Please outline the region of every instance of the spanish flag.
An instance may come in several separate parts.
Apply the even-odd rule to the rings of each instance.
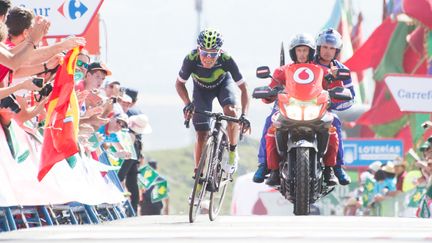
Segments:
[[[53,86],[53,89],[47,105],[47,111],[44,134],[44,138],[42,146],[41,159],[39,167],[38,179],[40,182],[55,164],[77,153],[78,149],[77,141],[79,124],[79,109],[77,97],[74,90],[74,72],[77,57],[82,47],[76,47],[68,52],[65,57],[63,62],[57,71]]]

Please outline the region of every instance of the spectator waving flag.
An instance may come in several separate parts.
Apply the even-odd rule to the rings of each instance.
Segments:
[[[43,144],[42,145],[41,161],[39,167],[38,179],[40,182],[55,164],[73,155],[78,152],[77,138],[78,134],[79,116],[79,112],[78,101],[74,89],[74,74],[76,59],[82,47],[76,47],[67,53],[62,64],[57,71],[53,86],[53,89],[48,102]]]

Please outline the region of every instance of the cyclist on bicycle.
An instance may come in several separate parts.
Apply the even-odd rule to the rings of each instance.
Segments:
[[[223,108],[223,113],[228,116],[238,117],[239,113],[239,109],[235,94],[236,90],[235,83],[241,92],[241,109],[242,131],[247,132],[250,128],[250,123],[245,117],[249,104],[249,98],[247,86],[233,58],[226,52],[221,49],[223,42],[222,34],[214,29],[208,28],[201,31],[197,39],[197,48],[193,50],[185,57],[176,82],[176,89],[185,106],[183,110],[186,121],[192,117],[197,136],[195,148],[195,169],[197,168],[200,160],[202,149],[210,129],[210,118],[202,114],[194,113],[194,108],[198,111],[212,111],[212,106],[213,100],[217,97],[219,103]],[[233,122],[228,123],[227,131],[230,143],[229,148],[229,158],[228,163],[223,166],[225,171],[232,174],[236,171],[238,163],[238,156],[236,148],[240,129],[238,124]],[[193,94],[193,101],[190,100],[188,91],[185,84],[191,75],[194,83]]]

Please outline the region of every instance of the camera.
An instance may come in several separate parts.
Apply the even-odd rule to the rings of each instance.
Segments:
[[[52,91],[53,87],[52,83],[47,83],[39,92],[40,95],[43,96],[48,96]]]
[[[116,103],[117,101],[117,97],[111,97],[110,99],[112,104]]]
[[[424,128],[422,129],[428,129],[426,128],[432,127],[432,121],[427,121],[423,123],[420,125]]]
[[[32,83],[33,81],[33,85],[34,83],[37,87],[42,88],[44,79],[43,78],[35,77],[34,79],[33,77]]]
[[[15,96],[12,94],[0,100],[0,108],[8,108],[15,113],[19,113],[21,111],[21,107],[20,106],[17,102]]]

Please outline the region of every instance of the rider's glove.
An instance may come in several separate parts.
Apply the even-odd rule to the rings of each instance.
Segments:
[[[250,130],[251,127],[250,123],[251,122],[247,119],[245,114],[242,114],[239,119],[240,121],[240,122],[242,133],[245,133]]]
[[[194,105],[192,102],[188,104],[183,108],[183,113],[185,116],[185,117],[192,113],[194,110]]]

